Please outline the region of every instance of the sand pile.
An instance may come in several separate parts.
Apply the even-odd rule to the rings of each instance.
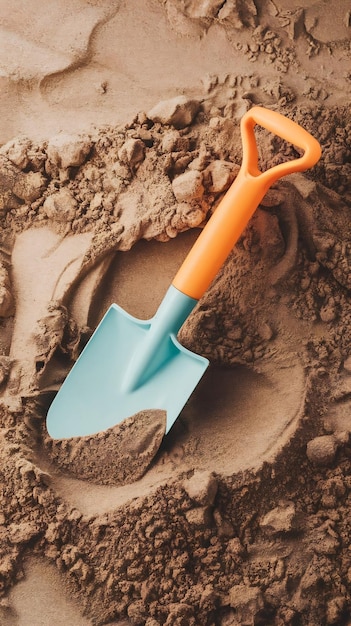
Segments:
[[[350,395],[351,391],[350,208],[351,116],[346,87],[349,83],[350,10],[343,1],[330,8],[318,2],[305,9],[283,2],[174,2],[111,7],[108,1],[84,8],[78,0],[69,11],[64,2],[57,3],[65,19],[67,52],[62,54],[60,37],[52,40],[46,68],[40,62],[49,46],[50,22],[38,11],[37,27],[30,35],[22,12],[13,10],[1,25],[9,46],[22,37],[28,51],[26,64],[4,61],[7,108],[13,103],[14,129],[10,132],[4,120],[0,153],[0,386],[1,509],[0,514],[0,625],[13,626],[48,624],[133,626],[346,625],[351,623],[350,493],[351,483]],[[142,320],[152,316],[192,243],[237,174],[241,162],[240,117],[253,104],[264,104],[297,121],[321,142],[322,160],[309,172],[289,176],[270,189],[223,268],[180,331],[181,344],[208,358],[212,364],[169,434],[164,438],[165,413],[146,409],[107,433],[75,440],[50,441],[44,424],[48,405],[108,307],[114,301]],[[257,135],[262,169],[298,155],[293,147],[258,128]],[[117,107],[115,98],[120,80],[111,40],[117,33],[126,47],[124,84]],[[169,72],[151,71],[141,57],[162,61]],[[128,40],[139,36],[142,50],[128,55]],[[43,121],[44,136],[29,124],[30,113]],[[79,34],[73,26],[79,14],[86,27]],[[136,75],[140,86],[140,101],[135,98]],[[153,35],[145,44],[144,29]],[[168,43],[161,55],[163,36]]]

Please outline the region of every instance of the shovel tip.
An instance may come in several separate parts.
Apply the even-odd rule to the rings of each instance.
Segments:
[[[164,437],[166,428],[166,412],[162,410],[155,410],[151,409],[141,411],[108,430],[100,432],[94,435],[64,439],[53,439],[48,435],[43,435],[44,445],[51,461],[62,470],[77,478],[88,480],[96,484],[102,484],[120,486],[134,482],[142,477],[149,467],[158,451]]]

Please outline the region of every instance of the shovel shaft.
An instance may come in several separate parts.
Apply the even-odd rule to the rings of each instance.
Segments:
[[[294,122],[278,113],[259,107],[254,107],[242,117],[241,132],[243,147],[243,158],[240,170],[235,180],[221,201],[190,251],[174,279],[173,286],[190,297],[198,300],[205,292],[245,228],[248,222],[270,186],[281,177],[290,173],[305,170],[311,167],[319,160],[321,152],[320,145],[309,133]],[[261,173],[258,165],[258,153],[254,130],[256,123],[305,151],[301,157],[277,165]]]
[[[124,393],[130,393],[136,389],[147,380],[169,360],[172,352],[174,352],[174,341],[181,327],[197,303],[197,301],[181,292],[171,285],[167,291],[154,317],[149,322],[147,330],[145,329],[144,335],[138,346],[138,348],[131,358],[124,374],[121,386]]]

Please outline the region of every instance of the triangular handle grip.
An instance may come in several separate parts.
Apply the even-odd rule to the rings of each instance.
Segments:
[[[255,106],[244,115],[241,121],[241,131],[243,150],[243,156],[241,169],[252,176],[260,176],[262,182],[266,181],[269,186],[278,179],[293,172],[304,171],[314,166],[321,156],[321,149],[318,141],[299,125],[288,118],[276,112],[257,106]],[[298,147],[304,151],[303,155],[299,157],[277,165],[263,172],[260,171],[258,165],[258,151],[254,129],[256,125],[261,126],[270,132],[278,136],[288,142]]]

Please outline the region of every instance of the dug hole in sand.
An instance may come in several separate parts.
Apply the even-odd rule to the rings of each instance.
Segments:
[[[351,481],[349,423],[350,365],[350,107],[346,100],[350,55],[350,13],[346,2],[334,2],[332,18],[324,1],[304,8],[282,2],[250,3],[145,3],[84,5],[77,0],[72,6],[60,1],[49,16],[35,3],[36,27],[29,29],[22,6],[5,2],[2,111],[0,161],[0,203],[2,227],[0,278],[1,402],[0,623],[12,626],[43,624],[173,626],[292,625],[350,624],[351,573],[349,504]],[[115,301],[135,317],[150,318],[202,227],[237,174],[241,161],[240,118],[253,103],[269,107],[297,121],[322,143],[322,159],[313,170],[282,179],[267,194],[225,265],[179,333],[181,344],[211,360],[209,368],[169,434],[163,438],[165,413],[147,408],[121,426],[93,437],[52,442],[45,432],[45,415],[51,400],[110,304]],[[257,135],[262,169],[296,156],[294,148],[258,128]],[[19,40],[26,55],[15,57],[12,49]]]

